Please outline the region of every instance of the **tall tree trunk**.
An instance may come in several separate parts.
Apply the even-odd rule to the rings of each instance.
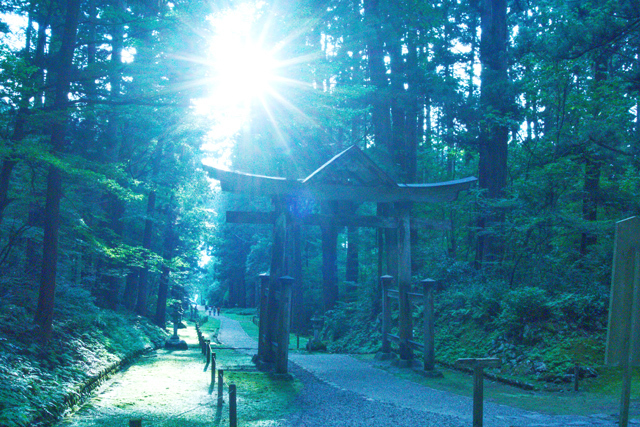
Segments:
[[[163,263],[161,269],[161,276],[159,282],[158,297],[154,321],[155,324],[164,328],[166,323],[166,309],[169,286],[170,274],[170,268],[168,263],[172,260],[177,240],[174,230],[175,223],[177,216],[176,208],[173,205],[173,198],[172,196],[167,208],[167,214],[163,250]]]
[[[121,73],[124,27],[121,15],[116,15],[112,23],[111,40],[111,55],[109,76],[110,88],[109,100],[116,103],[121,96],[122,78]],[[113,231],[114,239],[111,243],[112,246],[117,246],[122,237],[124,226],[122,219],[125,209],[124,203],[116,194],[110,193],[106,196],[107,215],[109,219],[108,227]],[[119,124],[117,108],[113,106],[108,115],[108,121],[106,130],[107,150],[106,157],[110,163],[117,164],[120,159],[120,137],[118,133]],[[105,264],[108,271],[106,275],[107,289],[107,307],[115,310],[117,306],[121,282],[120,266],[109,260]],[[125,12],[123,0],[116,0],[114,6],[116,13],[121,14]]]
[[[391,156],[394,160],[394,164],[397,174],[399,182],[408,182],[407,175],[408,169],[405,131],[406,127],[405,104],[405,69],[400,42],[393,39],[389,44],[389,53],[391,61],[391,87],[392,93],[391,106],[392,128],[392,149]]]
[[[359,283],[359,250],[360,240],[358,227],[347,227],[348,244],[347,248],[346,271],[345,278],[347,282]]]
[[[323,293],[324,311],[333,309],[339,297],[337,278],[337,246],[338,228],[334,222],[330,219],[321,224],[323,269],[322,267],[323,283]],[[337,209],[334,202],[327,202],[323,204],[322,209],[324,214],[330,216],[335,214]]]
[[[509,82],[507,72],[507,28],[506,15],[507,7],[506,0],[482,0],[480,53],[482,66],[480,103],[482,114],[487,122],[480,128],[479,153],[479,184],[489,202],[504,196],[507,179],[507,148],[509,129],[506,124],[507,114],[511,104]],[[476,260],[480,265],[486,262],[497,263],[501,258],[504,250],[502,237],[490,230],[503,222],[504,218],[503,213],[489,206],[481,213],[478,222],[479,230]]]
[[[144,265],[139,271],[136,306],[135,310],[138,315],[147,316],[148,288],[148,277],[149,269],[148,260],[144,260]],[[144,228],[142,245],[145,250],[150,250],[151,246],[152,233],[153,223],[152,216],[155,209],[155,203],[156,195],[155,191],[151,191],[148,196],[145,224]]]
[[[2,221],[3,215],[5,208],[9,205],[10,201],[8,194],[9,192],[9,186],[12,172],[17,162],[16,160],[9,158],[5,158],[2,163],[2,167],[0,171],[0,224]]]
[[[358,227],[349,226],[347,229],[347,250],[346,259],[345,280],[348,282],[359,283],[359,256],[360,236]],[[358,209],[358,203],[346,203],[343,208],[348,215],[355,215]]]
[[[62,180],[61,171],[54,166],[50,166],[47,178],[43,248],[43,259],[38,304],[34,319],[40,328],[41,339],[48,342],[51,338],[57,270],[60,201],[62,194]],[[70,84],[81,0],[66,0],[66,14],[61,46],[58,55],[55,86],[54,110],[57,114],[51,126],[51,141],[53,153],[58,154],[63,151],[66,132],[66,123],[67,115],[64,110],[68,103],[68,95]]]
[[[36,48],[33,63],[38,68],[33,77],[36,85],[40,88],[36,93],[34,102],[35,108],[41,108],[43,95],[44,81],[45,52],[48,26],[48,18],[42,18],[35,14],[38,25]],[[41,266],[42,261],[39,243],[32,237],[28,236],[26,239],[25,250],[25,274],[30,277],[36,277],[38,273],[38,267]],[[29,207],[28,220],[29,227],[43,227],[43,205],[39,202],[32,202]]]
[[[40,250],[38,243],[34,238],[29,237],[26,239],[25,250],[25,266],[24,270],[27,277],[36,278],[38,273],[38,267],[42,262]],[[42,207],[34,202],[29,209],[27,223],[29,227],[43,227],[43,221],[42,223],[43,214]]]
[[[601,160],[592,158],[588,153],[585,159],[585,171],[583,191],[583,204],[582,208],[583,220],[594,223],[597,219],[598,203],[600,185],[601,165]],[[597,237],[591,232],[583,232],[581,236],[580,254],[586,255],[590,246],[597,242]]]
[[[133,269],[127,273],[124,291],[122,301],[125,307],[129,310],[134,310],[136,305],[137,296],[138,274],[139,274],[138,269]]]
[[[405,152],[406,158],[405,162],[407,183],[415,183],[417,176],[417,155],[418,147],[423,130],[421,128],[423,124],[420,120],[420,109],[419,101],[421,97],[419,80],[420,72],[418,58],[418,48],[415,41],[416,35],[414,32],[409,32],[408,39],[407,72],[407,79],[409,86],[407,94],[406,125],[405,132]]]
[[[2,223],[3,215],[5,209],[10,204],[9,191],[11,176],[14,168],[17,164],[17,160],[9,155],[3,159],[0,171],[0,224]],[[10,139],[12,147],[26,136],[26,121],[29,110],[29,94],[25,92],[23,87],[23,92],[20,97],[19,104],[13,131]],[[31,30],[35,12],[36,2],[32,1],[30,5],[26,35],[24,54],[27,59],[30,57],[31,45]],[[42,47],[38,38],[38,45],[33,62],[36,65],[40,65],[44,51],[44,45]],[[43,37],[46,33],[43,31],[37,34]]]
[[[14,168],[17,164],[17,160],[9,156],[4,158],[0,172],[0,224],[2,223],[3,215],[5,208],[10,204],[9,191],[11,175]],[[28,112],[26,105],[24,105],[19,108],[12,136],[11,138],[12,144],[19,142],[25,137],[25,128],[26,116]],[[25,103],[29,101],[24,99],[20,102]],[[23,98],[27,96],[24,94]]]
[[[367,25],[367,49],[369,76],[371,83],[376,89],[371,101],[372,109],[372,119],[374,130],[374,136],[375,142],[378,147],[386,147],[391,155],[392,153],[390,106],[387,94],[388,82],[386,75],[386,69],[384,61],[384,43],[381,36],[381,26],[383,21],[379,15],[379,0],[364,0],[365,18]]]
[[[597,148],[590,150],[589,147],[585,147],[585,170],[583,192],[583,205],[582,207],[583,219],[588,222],[595,222],[597,218],[602,160]],[[594,71],[596,88],[605,83],[608,77],[608,71],[609,53],[602,53],[596,56],[594,63]],[[590,246],[594,245],[597,241],[596,235],[592,232],[587,231],[581,234],[580,254],[586,255]],[[600,113],[600,107],[593,114],[594,119],[597,120]]]

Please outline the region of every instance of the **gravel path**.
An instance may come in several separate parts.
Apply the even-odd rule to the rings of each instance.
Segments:
[[[282,427],[312,426],[317,427],[369,427],[382,426],[413,427],[417,426],[458,427],[471,425],[471,398],[429,388],[394,376],[348,355],[290,353],[290,372],[302,381],[303,389],[297,399],[299,410],[282,423]],[[613,416],[604,414],[585,416],[554,416],[527,411],[485,401],[484,410],[484,424],[488,427],[570,427],[575,426],[614,427],[618,424]],[[249,337],[235,320],[221,316],[220,340],[226,345],[244,349],[246,354],[255,354],[258,344]],[[640,426],[640,420],[635,419],[630,422],[630,426]]]

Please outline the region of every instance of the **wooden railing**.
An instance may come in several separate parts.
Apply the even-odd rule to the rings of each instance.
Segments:
[[[426,279],[421,281],[423,293],[409,292],[406,293],[406,297],[411,304],[416,305],[423,304],[423,321],[424,325],[423,338],[423,342],[413,341],[410,331],[399,330],[398,336],[391,333],[391,300],[399,301],[403,296],[398,289],[391,289],[394,279],[390,276],[383,276],[380,278],[382,286],[382,313],[383,317],[382,328],[382,353],[391,353],[391,341],[397,344],[404,343],[415,350],[423,353],[423,362],[425,371],[435,371],[434,332],[433,294],[437,281],[430,279]],[[407,319],[401,319],[401,325],[403,320],[411,327],[411,313],[404,313],[400,310],[400,316],[407,316]]]

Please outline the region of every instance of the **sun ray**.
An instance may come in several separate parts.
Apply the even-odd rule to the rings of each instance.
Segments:
[[[308,21],[290,31],[284,30],[277,25],[278,11],[268,10],[259,2],[248,1],[234,7],[221,10],[211,17],[212,35],[205,61],[210,74],[199,82],[205,85],[202,98],[195,101],[196,111],[211,119],[213,128],[205,145],[212,147],[212,151],[219,152],[224,145],[229,153],[234,142],[244,131],[253,119],[262,116],[278,144],[290,144],[288,132],[284,117],[314,127],[320,124],[304,111],[310,104],[305,100],[309,93],[320,91],[313,83],[296,77],[302,71],[305,75],[306,66],[324,58],[322,51],[307,53],[304,38],[314,21]],[[203,64],[202,60],[195,59],[194,63]]]

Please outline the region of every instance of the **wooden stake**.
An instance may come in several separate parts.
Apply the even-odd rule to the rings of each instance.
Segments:
[[[216,367],[216,353],[214,352],[212,352],[211,357],[211,363],[210,367],[211,373],[211,385],[214,385],[215,383]]]
[[[474,379],[473,402],[473,427],[483,427],[483,367],[477,365],[474,369]]]
[[[640,252],[637,248],[634,252],[633,285],[633,297],[630,303],[630,327],[628,332],[628,338],[626,342],[624,350],[623,369],[623,376],[621,400],[620,418],[619,427],[628,427],[631,389],[632,369],[634,356],[633,345],[634,332],[638,326],[638,308],[634,306],[640,297],[640,265]]]
[[[275,372],[281,374],[286,374],[288,371],[288,357],[290,321],[292,286],[293,288],[294,279],[288,276],[284,276],[279,279],[280,287],[280,298],[278,310],[278,318],[276,322],[277,328],[275,332],[275,336],[277,343],[275,366]]]
[[[409,343],[413,337],[411,310],[411,306],[408,294],[411,289],[411,252],[410,229],[410,204],[398,203],[397,208],[400,218],[397,237],[398,257],[398,272],[397,280],[399,295],[399,318],[398,322],[399,350],[400,362],[410,366],[413,358],[413,353]]]
[[[387,275],[380,277],[380,279],[382,290],[382,346],[381,353],[391,353],[391,346],[388,335],[391,330],[391,309],[388,295],[388,291],[390,288],[393,281],[393,277]]]
[[[474,376],[473,407],[473,427],[483,427],[483,369],[489,367],[497,367],[501,366],[501,360],[497,358],[470,358],[466,359],[458,359],[455,366],[473,369]]]
[[[219,369],[218,372],[218,405],[222,405],[224,400],[223,397],[223,382],[224,384],[223,375],[223,369]]]
[[[259,319],[258,326],[259,330],[258,345],[258,359],[262,361],[266,360],[267,356],[267,349],[269,345],[267,342],[268,308],[269,283],[270,279],[269,274],[264,273],[260,275],[259,308]]]
[[[229,384],[229,415],[230,427],[237,427],[237,418],[236,395],[236,384]]]

